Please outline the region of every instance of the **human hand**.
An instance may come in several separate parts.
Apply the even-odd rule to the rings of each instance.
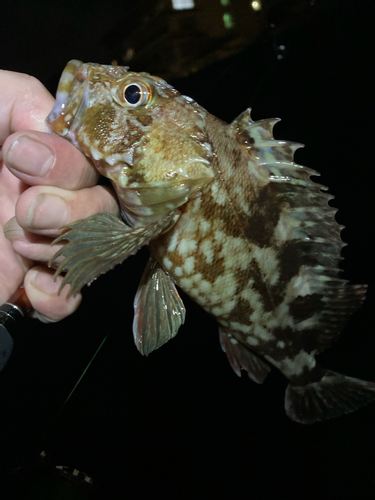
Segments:
[[[67,141],[48,132],[45,121],[54,104],[54,99],[39,81],[27,75],[0,70],[0,167],[0,304],[7,300],[22,282],[34,310],[32,315],[44,322],[53,322],[61,320],[75,311],[81,302],[81,293],[67,298],[69,287],[65,287],[59,296],[58,291],[62,278],[53,281],[54,271],[48,268],[47,263],[60,246],[51,246],[52,240],[62,232],[58,228],[64,224],[104,211],[119,215],[119,209],[114,193],[106,187],[96,185],[98,173],[85,156]]]

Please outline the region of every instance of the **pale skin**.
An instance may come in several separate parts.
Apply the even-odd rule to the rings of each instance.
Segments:
[[[0,70],[0,148],[0,216],[0,304],[7,300],[23,282],[33,309],[30,315],[44,322],[56,322],[70,315],[78,308],[82,298],[81,294],[76,294],[67,299],[68,286],[58,296],[58,289],[63,277],[53,280],[54,271],[48,268],[47,263],[59,247],[52,247],[50,242],[61,233],[60,226],[102,211],[107,211],[119,216],[119,209],[114,193],[106,187],[97,185],[98,173],[85,156],[67,141],[46,131],[45,119],[54,105],[54,99],[39,81],[28,75]]]

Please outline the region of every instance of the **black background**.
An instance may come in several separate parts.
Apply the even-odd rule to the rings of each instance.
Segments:
[[[157,498],[274,499],[366,499],[375,498],[375,403],[348,416],[307,427],[292,422],[284,415],[283,402],[286,381],[275,369],[262,386],[235,376],[219,346],[216,322],[183,294],[188,319],[176,338],[145,359],[137,352],[132,339],[132,302],[148,254],[145,249],[83,291],[85,300],[77,313],[57,325],[44,325],[30,320],[22,333],[19,346],[0,378],[0,458],[3,471],[22,465],[24,471],[43,449],[55,464],[75,467],[92,476],[103,498],[146,499]],[[356,283],[369,283],[368,299],[362,309],[353,316],[338,342],[319,357],[321,365],[352,376],[375,381],[374,288],[373,238],[374,226],[373,83],[371,79],[374,63],[372,2],[329,0],[312,4],[306,16],[290,15],[292,2],[281,2],[273,20],[278,35],[270,28],[259,41],[230,59],[212,66],[186,80],[172,83],[218,117],[231,122],[245,107],[252,106],[254,120],[277,115],[284,120],[275,128],[275,138],[295,140],[307,145],[295,155],[298,162],[322,172],[319,181],[328,186],[336,198],[331,204],[339,208],[337,220],[346,227],[341,236],[350,245],[343,250],[345,277]],[[72,58],[109,64],[114,57],[106,40],[119,26],[119,19],[132,24],[137,21],[126,17],[129,2],[79,2],[13,2],[1,13],[1,68],[33,74],[54,93],[63,66]],[[66,406],[55,416],[106,334],[111,334]],[[282,43],[286,48],[280,61],[275,50]]]

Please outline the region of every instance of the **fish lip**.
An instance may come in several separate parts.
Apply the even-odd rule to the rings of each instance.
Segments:
[[[65,137],[71,141],[74,139],[74,133],[79,126],[84,112],[87,108],[88,100],[89,81],[88,68],[89,65],[77,60],[70,60],[66,66],[60,78],[56,95],[56,101],[51,111],[47,117],[46,122],[51,131]],[[78,97],[72,103],[70,98],[73,90]],[[68,121],[65,119],[69,117]]]
[[[74,60],[69,61],[60,77],[56,94],[56,101],[51,111],[47,117],[47,123],[53,122],[56,118],[57,119],[64,110],[66,106],[72,84],[77,74],[77,72],[83,65],[83,61]]]
[[[89,91],[89,82],[88,78],[84,84],[84,88],[82,92],[82,97],[74,114],[73,120],[65,136],[68,140],[78,147],[78,144],[76,140],[76,133],[79,129],[86,111],[89,105],[89,101],[88,97]]]

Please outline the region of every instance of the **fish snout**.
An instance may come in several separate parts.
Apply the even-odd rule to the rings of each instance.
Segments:
[[[70,130],[71,133],[73,128],[73,122],[76,124],[77,115],[81,115],[82,104],[86,101],[85,97],[87,93],[87,87],[88,65],[76,60],[70,60],[66,66],[61,76],[56,95],[56,101],[53,108],[47,117],[46,122],[51,130],[61,136],[66,136]]]

